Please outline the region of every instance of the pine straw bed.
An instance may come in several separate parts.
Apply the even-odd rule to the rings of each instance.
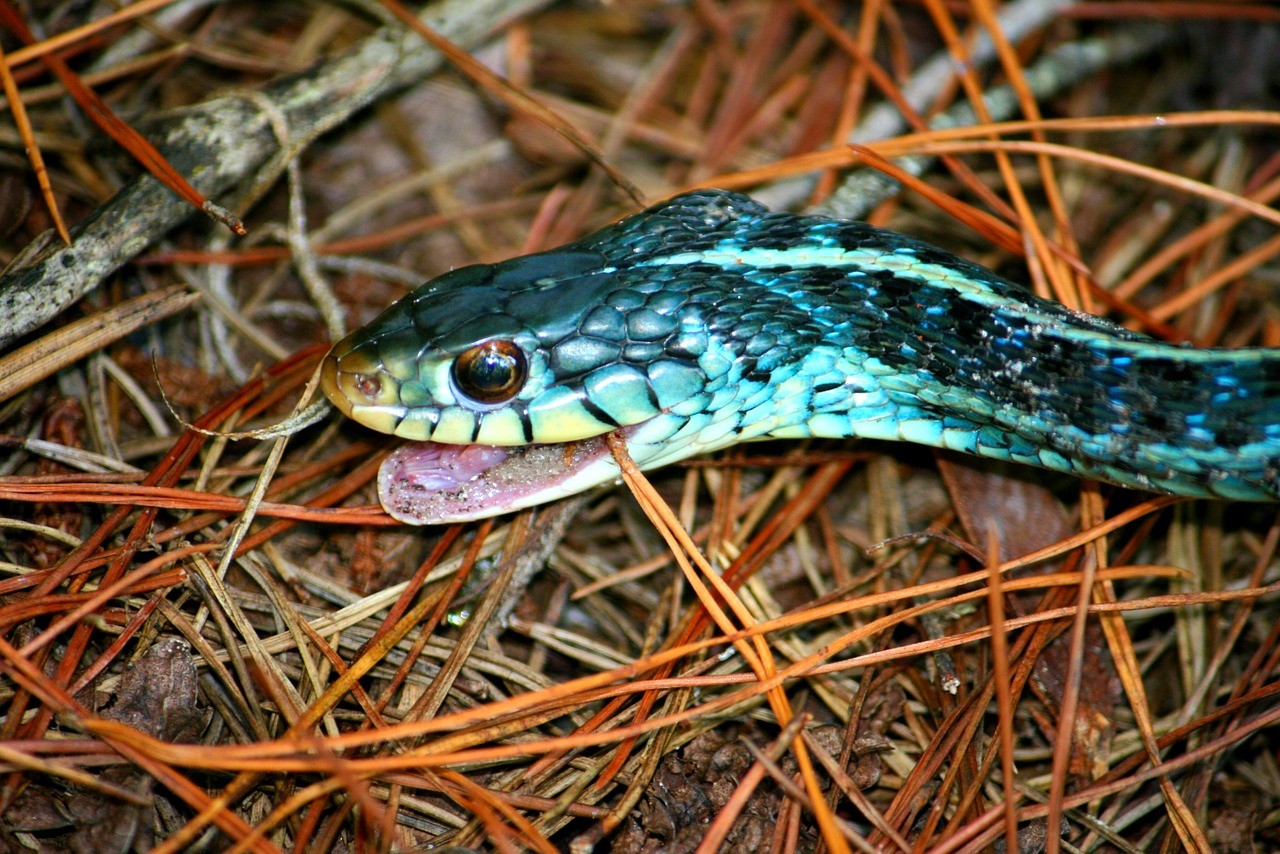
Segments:
[[[392,523],[374,503],[371,480],[390,442],[332,416],[286,440],[227,440],[289,417],[329,340],[434,273],[562,243],[635,209],[628,192],[654,199],[693,185],[745,189],[778,206],[824,205],[917,235],[1147,332],[1211,346],[1276,345],[1277,213],[1276,15],[1262,4],[867,3],[455,3],[434,11],[429,24],[483,61],[458,73],[395,22],[396,4],[153,2],[131,6],[99,28],[108,11],[70,3],[35,20],[0,0],[8,61],[72,246],[62,246],[15,124],[5,131],[0,208],[5,353],[0,358],[0,796],[4,850],[613,850],[622,852],[880,850],[1260,850],[1277,848],[1277,517],[1273,507],[1176,501],[887,445],[838,443],[756,445],[543,509],[471,525],[414,529]],[[245,222],[239,238],[142,173],[144,167],[87,120],[78,78],[212,200]],[[1003,38],[959,64],[946,42],[995,25]],[[989,116],[954,108],[983,90],[994,96]],[[38,36],[73,35],[24,48],[21,23]],[[956,131],[925,132],[938,115]]]

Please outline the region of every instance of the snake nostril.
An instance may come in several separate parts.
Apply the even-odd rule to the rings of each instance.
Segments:
[[[351,388],[358,394],[369,401],[376,401],[382,393],[382,382],[378,376],[366,374],[355,374],[352,378]]]

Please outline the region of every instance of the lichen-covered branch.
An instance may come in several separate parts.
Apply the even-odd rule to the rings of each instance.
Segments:
[[[277,81],[249,98],[232,91],[165,117],[148,134],[170,161],[202,194],[219,201],[254,179],[266,165],[283,153],[269,113],[281,116],[288,133],[288,156],[369,104],[418,81],[441,66],[441,56],[415,36],[398,28],[383,28],[361,42],[351,50],[308,71]],[[28,246],[0,276],[0,347],[44,323],[81,297],[179,223],[196,211],[150,176],[138,176],[72,229],[73,243],[68,247],[50,233]],[[424,21],[460,46],[472,47],[511,21],[545,5],[546,0],[446,0],[427,11]]]

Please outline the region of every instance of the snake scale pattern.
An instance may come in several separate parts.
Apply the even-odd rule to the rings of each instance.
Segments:
[[[1164,343],[1037,296],[987,270],[920,241],[858,222],[772,212],[746,196],[712,189],[680,195],[561,248],[495,264],[463,267],[425,284],[332,348],[322,368],[322,389],[344,413],[367,427],[411,440],[384,461],[379,478],[380,499],[391,514],[413,525],[464,520],[506,512],[617,480],[618,472],[603,436],[620,430],[634,460],[645,470],[749,439],[811,437],[902,440],[1046,468],[1151,491],[1240,500],[1280,499],[1280,349],[1197,349]]]

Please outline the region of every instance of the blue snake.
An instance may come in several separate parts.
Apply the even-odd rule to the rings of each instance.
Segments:
[[[604,437],[618,430],[636,463],[645,470],[752,439],[814,437],[902,440],[1030,465],[1155,492],[1244,500],[1280,499],[1280,349],[1197,349],[1165,343],[1043,299],[979,266],[909,237],[858,222],[773,212],[744,195],[711,190],[677,196],[563,247],[498,263],[460,268],[426,283],[333,347],[322,365],[322,388],[341,411],[364,426],[411,440],[382,463],[379,496],[390,515],[411,524],[478,519],[616,481],[620,473]]]

